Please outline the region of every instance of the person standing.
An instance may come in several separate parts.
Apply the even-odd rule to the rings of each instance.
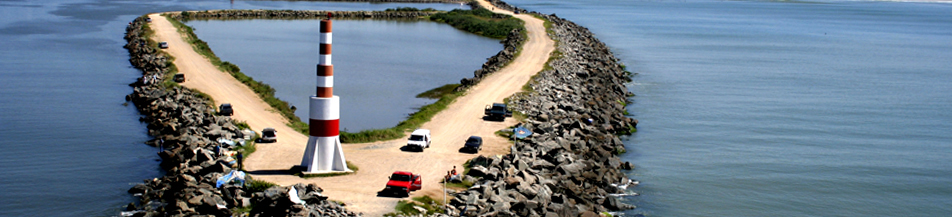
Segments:
[[[237,154],[237,160],[238,170],[242,170],[242,165],[243,155],[241,151],[238,151]]]

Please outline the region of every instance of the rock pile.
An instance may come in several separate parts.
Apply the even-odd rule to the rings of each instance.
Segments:
[[[459,88],[457,87],[456,91],[462,91],[469,87],[473,86],[486,76],[497,71],[509,63],[514,57],[518,48],[527,40],[522,33],[523,29],[515,29],[509,33],[505,39],[501,42],[504,46],[502,50],[495,55],[487,59],[487,62],[484,63],[481,68],[474,71],[474,77],[461,79]]]
[[[357,216],[319,194],[322,190],[315,186],[296,186],[299,196],[305,203],[284,207],[290,197],[287,193],[282,194],[265,192],[253,193],[241,183],[218,183],[219,178],[231,173],[234,162],[215,151],[218,146],[218,139],[238,140],[247,137],[232,121],[229,117],[215,116],[213,108],[209,106],[209,101],[193,91],[180,87],[167,87],[162,84],[163,75],[169,71],[170,59],[156,49],[145,35],[147,27],[144,17],[139,17],[127,27],[126,39],[132,65],[143,71],[144,77],[131,85],[135,91],[126,97],[144,116],[139,120],[147,123],[149,132],[154,138],[146,143],[164,148],[159,154],[162,160],[161,166],[166,172],[165,176],[146,181],[131,188],[128,192],[141,197],[138,204],[132,203],[127,206],[127,211],[134,211],[135,216],[185,216],[204,215],[225,216],[232,215],[233,209],[257,204],[250,213],[281,216],[302,214],[317,216]]]
[[[250,216],[349,216],[358,216],[352,212],[345,210],[343,206],[335,202],[328,201],[326,196],[322,195],[323,190],[312,184],[307,185],[299,184],[285,187],[276,186],[254,194],[254,201],[255,207],[250,212]],[[292,201],[287,198],[292,198],[291,193],[295,193],[299,201]]]
[[[469,162],[472,167],[467,175],[478,179],[477,184],[467,190],[456,194],[448,209],[457,214],[467,216],[576,216],[607,211],[630,209],[630,205],[624,204],[610,194],[623,193],[626,188],[636,182],[628,179],[620,170],[631,168],[631,164],[620,160],[616,155],[625,151],[623,142],[615,135],[630,133],[638,122],[624,115],[624,104],[631,95],[624,84],[630,80],[630,74],[624,70],[607,47],[597,39],[585,28],[553,15],[539,15],[553,23],[550,36],[559,41],[558,49],[562,57],[550,62],[552,69],[541,72],[530,85],[535,92],[511,97],[510,106],[528,116],[524,126],[535,134],[513,146],[511,154],[498,157],[476,157]],[[505,4],[499,8],[512,7]]]
[[[416,19],[438,13],[441,11],[315,11],[293,10],[212,10],[208,11],[194,11],[172,14],[170,17],[181,20],[204,20],[211,19],[218,20],[241,19],[317,19],[326,18],[329,13],[336,19]]]

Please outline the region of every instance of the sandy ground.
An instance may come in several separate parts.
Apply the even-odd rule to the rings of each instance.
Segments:
[[[515,15],[525,21],[529,37],[520,56],[505,68],[487,77],[421,128],[430,129],[433,137],[431,147],[421,152],[405,152],[400,150],[406,143],[406,139],[360,144],[343,144],[346,159],[360,168],[355,174],[321,178],[302,178],[287,174],[287,170],[300,163],[308,139],[306,135],[295,132],[286,125],[287,120],[271,110],[269,106],[247,87],[218,69],[191,48],[166,18],[151,13],[152,26],[156,33],[155,40],[169,42],[169,47],[166,51],[176,58],[175,63],[180,71],[186,75],[184,86],[209,94],[218,103],[231,103],[235,109],[234,119],[244,121],[257,131],[266,127],[274,127],[278,132],[278,143],[258,144],[257,151],[246,160],[245,169],[256,178],[284,185],[299,183],[313,183],[323,188],[325,194],[333,200],[344,202],[350,210],[363,213],[367,216],[380,216],[393,211],[396,202],[408,198],[378,197],[377,192],[383,189],[390,173],[400,170],[423,174],[423,189],[412,193],[411,197],[427,195],[439,200],[443,198],[440,180],[453,166],[461,167],[464,162],[477,155],[457,152],[467,138],[472,135],[484,137],[484,148],[479,154],[488,156],[509,153],[510,143],[507,139],[495,136],[494,132],[515,124],[514,119],[508,119],[504,122],[483,121],[483,107],[493,102],[499,102],[518,91],[536,73],[542,69],[554,47],[554,43],[546,34],[543,21],[528,15]],[[348,76],[346,71],[335,71],[335,76]],[[316,64],[318,58],[315,54],[314,62],[300,64]],[[512,15],[510,11],[495,10]],[[479,2],[484,5],[489,5],[484,1]],[[443,84],[432,84],[436,87]]]

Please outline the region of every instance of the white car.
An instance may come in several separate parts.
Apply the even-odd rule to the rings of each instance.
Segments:
[[[429,147],[431,142],[431,138],[430,131],[425,129],[417,129],[412,132],[408,140],[407,146],[410,148],[416,148],[421,151],[424,149]]]

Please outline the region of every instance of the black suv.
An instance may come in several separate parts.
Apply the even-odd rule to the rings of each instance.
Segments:
[[[221,104],[219,108],[219,114],[222,115],[229,116],[233,115],[233,111],[234,112],[231,104],[229,103],[223,103],[225,104]]]
[[[466,141],[464,147],[463,146],[463,151],[468,151],[474,153],[478,152],[481,148],[482,142],[482,138],[478,136],[470,136]]]

